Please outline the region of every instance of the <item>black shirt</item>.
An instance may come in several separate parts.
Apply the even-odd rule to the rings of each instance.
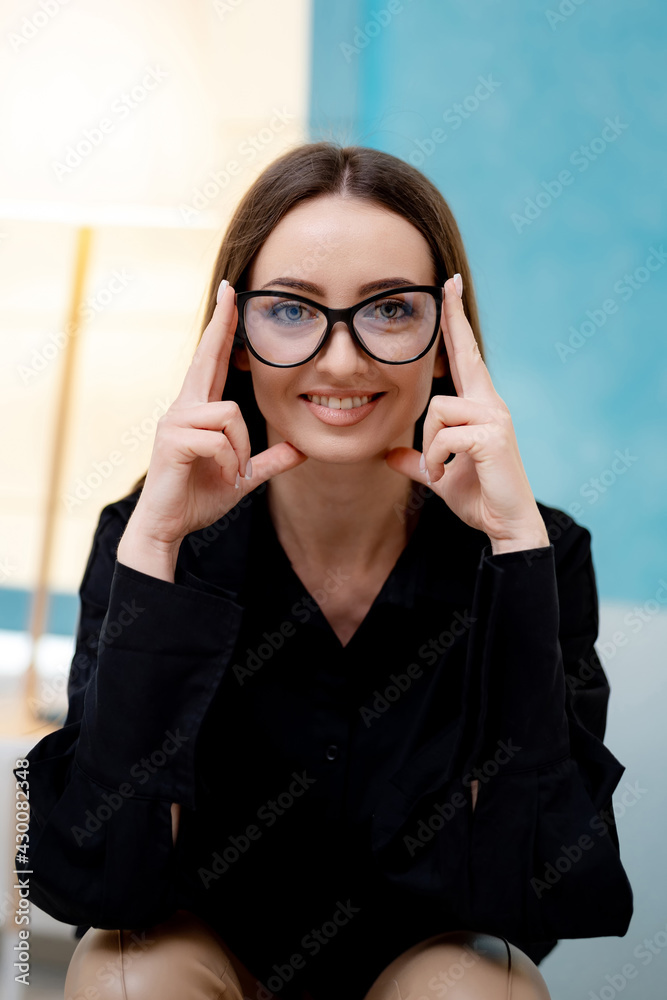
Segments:
[[[288,560],[271,522],[264,483],[215,524],[185,537],[172,584],[117,563],[115,551],[140,493],[136,492],[103,508],[80,589],[80,610],[64,728],[45,736],[30,752],[30,898],[57,919],[85,927],[146,927],[185,906],[209,921],[255,974],[280,996],[362,997],[385,965],[411,944],[445,930],[468,929],[505,936],[538,961],[562,938],[626,934],[634,898],[621,859],[610,798],[625,769],[603,743],[609,686],[594,647],[598,631],[598,600],[588,532],[561,510],[538,503],[551,545],[493,556],[487,535],[467,526],[430,490],[413,484],[414,531],[352,640],[343,646],[324,615],[328,595],[345,586],[346,573],[332,564],[319,589],[309,595]],[[173,847],[170,803],[182,805],[178,842]],[[480,781],[476,808],[472,811],[470,782]]]

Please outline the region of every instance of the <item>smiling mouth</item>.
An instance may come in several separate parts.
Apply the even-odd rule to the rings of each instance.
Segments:
[[[306,394],[301,394],[301,398],[306,399],[318,405],[322,405],[332,409],[353,409],[365,405],[369,402],[374,400],[385,394],[383,391],[369,395],[340,397],[332,396],[325,396]]]

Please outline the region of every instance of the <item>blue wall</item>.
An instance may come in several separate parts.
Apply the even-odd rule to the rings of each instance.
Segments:
[[[417,165],[440,188],[458,220],[468,252],[480,306],[488,366],[496,388],[510,408],[535,498],[568,511],[591,530],[600,597],[667,606],[667,557],[665,400],[667,396],[667,347],[664,329],[667,240],[665,202],[667,101],[663,82],[667,8],[656,1],[606,4],[599,0],[515,3],[492,0],[378,0],[374,2],[313,0],[311,139],[330,138],[382,149]]]

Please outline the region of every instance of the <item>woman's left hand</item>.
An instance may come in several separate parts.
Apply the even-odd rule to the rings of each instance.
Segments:
[[[452,278],[445,281],[441,323],[452,377],[458,396],[436,395],[430,401],[423,429],[423,452],[426,468],[420,469],[420,455],[414,448],[392,448],[385,457],[389,467],[419,482],[426,482],[465,523],[486,533],[491,541],[493,554],[550,545],[550,541],[523,466],[509,409],[495,390]],[[453,452],[455,456],[446,467],[443,463]]]

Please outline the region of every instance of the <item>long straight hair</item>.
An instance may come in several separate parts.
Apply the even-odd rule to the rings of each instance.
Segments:
[[[285,215],[299,203],[324,195],[340,195],[361,199],[384,207],[402,216],[420,232],[428,244],[438,286],[458,272],[463,278],[463,305],[483,359],[484,349],[472,279],[459,229],[449,206],[437,187],[415,167],[388,153],[361,146],[342,146],[329,140],[302,144],[282,155],[266,167],[241,199],[223,237],[211,279],[200,339],[214,312],[218,287],[225,277],[238,293],[246,289],[250,266],[269,235]],[[221,399],[237,401],[248,428],[252,455],[267,448],[266,422],[255,401],[251,372],[238,369],[233,363],[233,350],[243,347],[243,339],[235,336],[226,380]],[[433,379],[431,395],[457,395],[448,367],[446,375]],[[420,451],[427,406],[416,422],[413,446]],[[315,262],[319,253],[327,253],[324,247],[292,263],[294,270]],[[145,473],[136,483],[132,492],[142,488],[146,477]]]

